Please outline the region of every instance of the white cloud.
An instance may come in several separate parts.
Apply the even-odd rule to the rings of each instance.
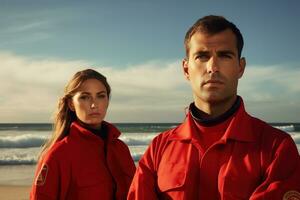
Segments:
[[[261,66],[248,66],[244,75],[240,81],[239,92],[246,102],[248,106],[248,111],[253,114],[269,122],[299,122],[300,104],[300,86],[299,82],[300,72],[300,66],[294,66],[292,67],[287,65]]]
[[[70,74],[74,73],[76,66],[88,65],[86,62],[76,61],[57,61],[51,60],[35,61],[27,58],[14,55],[15,54],[7,53],[0,53],[0,61],[1,71],[0,78],[1,82],[0,89],[1,93],[0,102],[0,121],[3,122],[48,122],[56,104],[58,96],[63,89],[65,83]]]
[[[0,43],[1,46],[6,46],[11,47],[11,45],[21,44],[26,43],[31,43],[44,40],[49,39],[53,36],[53,32],[55,25],[54,21],[42,19],[36,19],[28,18],[28,16],[23,16],[22,14],[19,16],[9,16],[9,18],[8,19],[5,15],[6,21],[2,23],[2,27],[0,31],[1,40]]]
[[[293,96],[297,95],[300,91],[299,76],[300,78],[300,66],[295,68],[284,66],[248,66],[244,75],[240,81],[240,90],[243,96],[247,96],[248,99],[254,101],[258,100],[261,101],[265,100],[267,101],[272,100],[270,101],[275,101],[275,99],[282,98],[286,98],[286,96],[279,94],[288,94]]]
[[[49,26],[49,21],[43,20],[45,21],[36,21],[24,22],[24,23],[20,25],[21,24],[15,25],[11,25],[5,29],[2,29],[1,33],[11,34],[27,32],[28,31],[36,31],[37,29],[41,29],[41,28]]]
[[[181,91],[182,86],[188,88],[182,77],[180,63],[176,61],[172,63],[156,62],[150,62],[143,65],[129,67],[124,69],[117,69],[109,67],[95,68],[97,70],[107,76],[109,82],[112,88],[112,99],[109,110],[108,119],[116,122],[129,121],[170,121],[178,119],[175,115],[168,118],[168,113],[176,112],[183,115],[182,108],[185,105],[184,100],[190,96],[189,89]],[[0,122],[49,122],[55,109],[58,98],[63,92],[64,86],[74,73],[92,65],[87,62],[81,61],[47,60],[35,60],[5,52],[0,53],[0,62],[1,70],[0,79],[2,83],[0,87],[2,94],[0,98]]]
[[[107,119],[114,122],[178,122],[183,120],[184,116],[184,109],[192,100],[190,87],[182,75],[180,60],[171,62],[155,61],[125,68],[115,68],[109,67],[95,68],[100,72],[107,76],[109,82],[112,88],[112,98]],[[5,52],[0,52],[0,63],[1,69],[0,78],[1,82],[0,87],[1,94],[0,99],[0,122],[50,122],[52,115],[55,110],[58,98],[63,92],[64,86],[74,73],[92,65],[88,62],[84,61],[73,61],[49,59],[37,60],[20,56]],[[298,121],[297,115],[300,111],[300,96],[299,98],[300,85],[298,79],[300,72],[299,68],[284,68],[284,66],[259,67],[249,66],[240,82],[239,90],[245,101],[248,109],[250,112],[268,121]]]

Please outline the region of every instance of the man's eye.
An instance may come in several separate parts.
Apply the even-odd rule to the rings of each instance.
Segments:
[[[220,54],[219,57],[224,58],[232,58],[231,54]]]
[[[209,59],[209,56],[207,55],[198,55],[197,54],[196,59],[205,60]]]
[[[226,58],[230,58],[230,56],[228,55],[222,55],[222,57]]]

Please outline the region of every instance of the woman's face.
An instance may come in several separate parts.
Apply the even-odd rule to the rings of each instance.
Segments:
[[[99,80],[95,79],[89,79],[84,81],[72,98],[68,103],[70,109],[75,112],[78,119],[82,122],[88,125],[93,128],[97,129],[101,127],[101,123],[105,117],[109,102],[109,98],[107,95],[107,91],[105,87]]]

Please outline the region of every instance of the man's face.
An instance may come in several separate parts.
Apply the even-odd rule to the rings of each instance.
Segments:
[[[236,98],[237,90],[238,80],[243,74],[245,66],[245,58],[239,59],[235,36],[232,31],[229,29],[213,35],[204,34],[206,33],[197,32],[192,36],[189,45],[190,48],[188,58],[183,60],[183,68],[186,79],[190,81],[195,101],[198,105],[203,103],[214,104],[231,101]]]

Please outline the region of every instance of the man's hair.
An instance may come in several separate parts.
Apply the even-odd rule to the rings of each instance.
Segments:
[[[199,32],[211,35],[219,33],[228,29],[230,30],[235,34],[238,52],[239,59],[241,57],[241,53],[244,45],[243,37],[239,29],[231,22],[224,18],[225,17],[219,16],[210,15],[204,17],[197,20],[190,29],[186,32],[184,43],[186,51],[186,56],[188,59],[190,47],[189,44],[192,36],[197,32]]]

